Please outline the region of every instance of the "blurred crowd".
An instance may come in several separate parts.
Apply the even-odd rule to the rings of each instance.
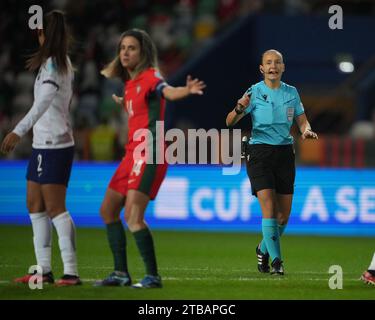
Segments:
[[[283,14],[304,14],[326,10],[328,2],[334,4],[338,1],[266,0],[120,0],[60,0],[23,2],[22,6],[18,0],[5,0],[0,3],[0,37],[1,41],[0,62],[0,141],[26,113],[33,103],[33,87],[35,75],[24,70],[26,55],[32,53],[37,46],[36,36],[26,27],[29,18],[28,7],[32,4],[40,4],[44,10],[60,9],[65,11],[75,39],[73,44],[72,59],[76,69],[74,95],[71,107],[77,150],[76,158],[80,160],[113,160],[121,158],[126,137],[126,116],[110,97],[114,93],[122,95],[122,82],[104,79],[100,74],[100,69],[114,57],[120,33],[130,28],[139,28],[147,30],[157,45],[161,72],[166,78],[178,70],[185,62],[201,52],[222,30],[235,23],[238,19],[251,13],[264,12]],[[363,14],[375,13],[375,1],[362,1],[348,0],[339,2],[351,7],[352,13]],[[8,158],[19,159],[26,158],[30,155],[32,134],[30,133],[15,150]]]

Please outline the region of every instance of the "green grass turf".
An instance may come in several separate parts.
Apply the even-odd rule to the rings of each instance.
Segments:
[[[26,273],[29,266],[34,264],[31,227],[9,226],[0,226],[0,299],[191,299],[375,299],[375,287],[366,285],[359,280],[360,275],[368,266],[374,250],[374,238],[360,238],[297,236],[285,234],[282,239],[282,248],[286,274],[283,278],[258,273],[256,266],[255,246],[260,240],[259,234],[153,231],[156,246],[159,268],[164,281],[164,289],[140,290],[129,288],[97,288],[92,286],[93,280],[103,278],[112,271],[112,257],[109,250],[104,229],[93,229],[79,228],[77,232],[79,271],[84,282],[82,286],[58,288],[51,285],[45,285],[43,290],[30,290],[28,286],[12,283],[11,280]],[[144,275],[143,263],[137,252],[133,237],[127,232],[129,269],[134,280],[138,280]],[[331,265],[340,265],[343,270],[343,290],[331,290],[328,286],[329,275],[328,270]],[[62,276],[62,265],[54,232],[53,255],[53,270],[56,277]]]

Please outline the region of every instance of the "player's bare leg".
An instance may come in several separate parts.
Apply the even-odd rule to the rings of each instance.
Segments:
[[[145,211],[150,200],[149,196],[137,190],[129,190],[127,196],[125,210],[125,219],[129,228],[129,230],[133,233],[143,229],[147,228],[147,225],[144,219]]]
[[[276,193],[277,213],[277,218],[279,226],[279,232],[281,231],[280,235],[283,233],[286,226],[288,222],[290,216],[292,204],[293,196],[293,194],[280,194]]]
[[[124,207],[125,201],[126,200],[125,196],[118,192],[109,188],[106,191],[106,193],[100,208],[100,214],[105,224],[108,224],[116,222],[120,220],[120,215],[121,211]]]

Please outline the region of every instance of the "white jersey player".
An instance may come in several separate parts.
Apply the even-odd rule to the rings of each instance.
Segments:
[[[72,95],[73,72],[70,62],[68,58],[68,70],[66,74],[59,74],[56,65],[50,56],[45,63],[40,67],[38,75],[35,81],[34,90],[34,103],[32,107],[25,117],[20,121],[13,131],[20,137],[24,136],[32,127],[33,129],[33,148],[48,149],[54,149],[70,147],[74,145],[73,133],[71,125],[69,108]]]
[[[70,177],[74,154],[74,143],[72,129],[70,122],[69,108],[72,92],[73,70],[68,55],[68,34],[64,15],[61,11],[54,10],[44,16],[43,21],[43,29],[38,30],[39,49],[27,62],[28,69],[32,71],[40,69],[34,86],[34,102],[29,112],[5,138],[1,146],[1,151],[5,153],[12,151],[23,135],[33,128],[33,144],[32,153],[27,170],[27,203],[33,230],[33,239],[37,265],[41,267],[43,276],[43,283],[54,283],[54,277],[52,273],[51,262],[52,227],[54,225],[59,238],[59,245],[64,266],[64,275],[55,283],[60,286],[77,285],[81,284],[77,268],[75,233],[75,228],[72,218],[66,208],[66,191]],[[30,273],[20,278],[15,279],[15,282],[28,284],[32,276]]]

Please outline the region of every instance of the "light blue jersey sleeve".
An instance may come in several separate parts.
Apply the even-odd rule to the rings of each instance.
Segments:
[[[295,91],[296,100],[295,105],[295,114],[294,118],[295,118],[301,115],[305,112],[304,109],[304,107],[302,103],[298,92],[296,88]]]
[[[246,116],[248,114],[252,111],[253,107],[253,102],[254,98],[252,92],[253,94],[253,86],[254,88],[253,84],[251,87],[246,90],[245,94],[249,96],[250,96],[250,100],[249,104],[245,110],[244,112]]]

